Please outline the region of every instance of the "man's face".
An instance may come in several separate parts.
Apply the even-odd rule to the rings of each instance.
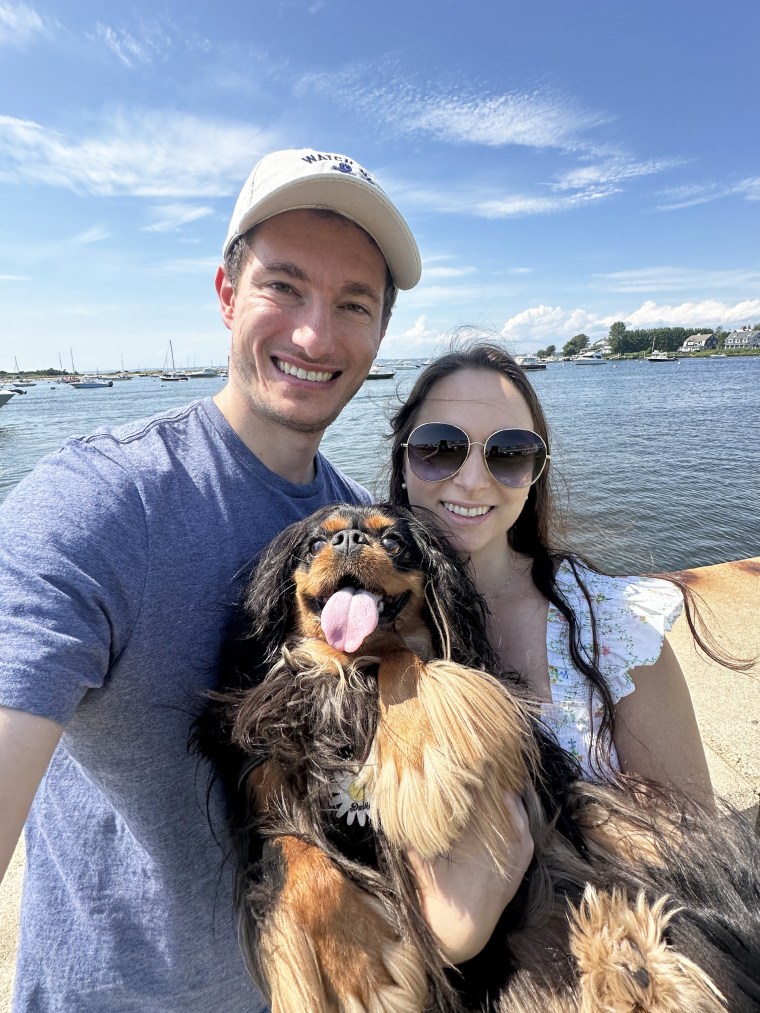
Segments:
[[[244,428],[257,419],[307,433],[320,433],[333,421],[362,384],[378,350],[383,333],[381,318],[387,266],[378,248],[364,231],[344,218],[299,210],[281,214],[257,226],[250,244],[251,254],[234,293],[221,268],[216,280],[224,319],[232,334],[229,380],[238,423]]]

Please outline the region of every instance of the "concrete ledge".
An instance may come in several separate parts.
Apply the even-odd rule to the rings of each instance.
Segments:
[[[715,791],[753,819],[757,820],[758,796],[760,789],[760,665],[757,661],[748,672],[735,672],[721,667],[697,653],[686,622],[682,616],[669,636],[687,679],[706,752]],[[720,646],[738,657],[760,659],[760,556],[755,558],[684,571],[678,574],[698,597],[699,608],[708,628]]]
[[[750,672],[735,672],[720,667],[696,652],[686,620],[681,617],[669,637],[686,676],[694,704],[715,791],[745,813],[754,822],[758,815],[758,793],[760,789],[760,666],[756,663]],[[704,602],[700,609],[709,629],[723,649],[739,657],[760,659],[760,556],[750,559],[683,571],[678,574]],[[0,889],[0,1011],[6,1013],[10,1007],[23,863],[23,847],[21,843]]]

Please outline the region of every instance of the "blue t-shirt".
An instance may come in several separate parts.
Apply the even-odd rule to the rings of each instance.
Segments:
[[[317,455],[315,481],[295,486],[267,470],[239,439],[210,398],[148,420],[71,441],[37,466],[0,508],[0,704],[50,718],[67,726],[27,820],[25,874],[14,1010],[80,1013],[243,1013],[264,1008],[240,957],[232,906],[230,868],[209,826],[206,804],[207,769],[187,753],[188,728],[204,691],[213,683],[215,662],[230,605],[235,600],[246,564],[286,525],[333,501],[370,502],[369,494]],[[224,825],[221,796],[210,799],[214,830]]]

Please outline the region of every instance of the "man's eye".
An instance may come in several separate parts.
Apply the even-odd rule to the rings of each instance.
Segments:
[[[360,304],[352,303],[348,303],[345,308],[352,312],[365,315],[370,315],[369,310],[364,306]]]
[[[285,294],[293,292],[292,286],[288,283],[277,281],[270,283],[270,286],[274,291]]]
[[[309,552],[313,555],[318,555],[327,545],[327,541],[323,538],[316,538],[310,543],[309,548]]]

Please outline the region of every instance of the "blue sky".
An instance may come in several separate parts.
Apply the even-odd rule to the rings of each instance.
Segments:
[[[79,370],[161,365],[171,338],[178,365],[226,362],[228,339],[216,309],[213,278],[235,196],[257,157],[273,148],[307,146],[350,155],[376,174],[408,219],[422,251],[423,279],[415,291],[402,293],[381,352],[383,357],[428,356],[443,346],[454,327],[470,324],[500,332],[516,353],[561,344],[580,331],[601,339],[618,318],[637,328],[672,324],[735,327],[760,322],[760,49],[760,5],[754,0],[638,0],[397,2],[373,4],[335,0],[207,3],[0,0],[0,368],[42,368],[68,362],[70,347]]]

